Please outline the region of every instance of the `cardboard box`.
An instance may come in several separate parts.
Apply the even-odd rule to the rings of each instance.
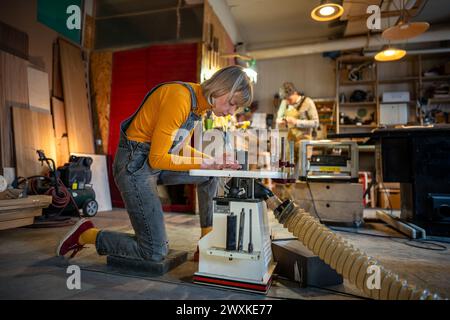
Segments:
[[[378,194],[379,204],[380,208],[398,210],[402,209],[401,208],[401,203],[400,190],[398,189],[380,189],[378,190]]]
[[[394,103],[390,104],[386,103],[382,103],[380,106],[380,124],[392,125],[399,124],[407,124],[409,115],[408,112],[408,104],[404,103]]]
[[[399,91],[397,92],[383,92],[382,97],[382,101],[385,102],[409,102],[410,100],[410,93],[407,91]]]

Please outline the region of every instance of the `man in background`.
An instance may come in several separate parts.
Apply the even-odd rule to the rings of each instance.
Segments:
[[[317,110],[313,100],[305,95],[301,95],[292,82],[285,82],[279,90],[279,94],[281,101],[277,115],[276,123],[278,128],[288,128],[288,141],[294,141],[294,151],[296,166],[298,163],[298,155],[300,143],[301,140],[309,140],[313,139],[313,131],[319,127],[319,119]]]

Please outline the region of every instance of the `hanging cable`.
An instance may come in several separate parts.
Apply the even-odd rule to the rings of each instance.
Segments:
[[[181,23],[181,18],[180,11],[182,4],[182,0],[178,0],[178,2],[176,10],[177,20],[176,34],[176,38],[178,41],[180,37]]]

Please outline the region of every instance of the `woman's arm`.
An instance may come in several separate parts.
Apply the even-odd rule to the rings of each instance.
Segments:
[[[160,94],[160,110],[158,120],[152,136],[151,147],[149,155],[149,163],[154,168],[163,170],[180,171],[186,171],[192,169],[199,169],[202,162],[202,158],[198,157],[182,156],[174,154],[170,154],[169,151],[173,143],[173,137],[188,117],[191,109],[190,93],[187,89],[168,86],[166,90]]]

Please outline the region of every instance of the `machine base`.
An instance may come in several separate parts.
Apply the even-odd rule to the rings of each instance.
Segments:
[[[272,262],[269,267],[264,277],[265,281],[238,280],[234,278],[223,276],[208,274],[200,272],[196,272],[193,277],[193,282],[199,284],[218,287],[250,292],[262,294],[267,294],[268,290],[269,290],[272,283],[272,275],[277,265],[277,262]]]
[[[195,273],[193,277],[193,282],[199,284],[207,285],[212,286],[237,290],[258,293],[263,294],[267,294],[272,282],[272,275],[266,283],[262,283],[250,282],[228,279],[229,278],[214,277],[210,275],[207,276],[200,273]]]

